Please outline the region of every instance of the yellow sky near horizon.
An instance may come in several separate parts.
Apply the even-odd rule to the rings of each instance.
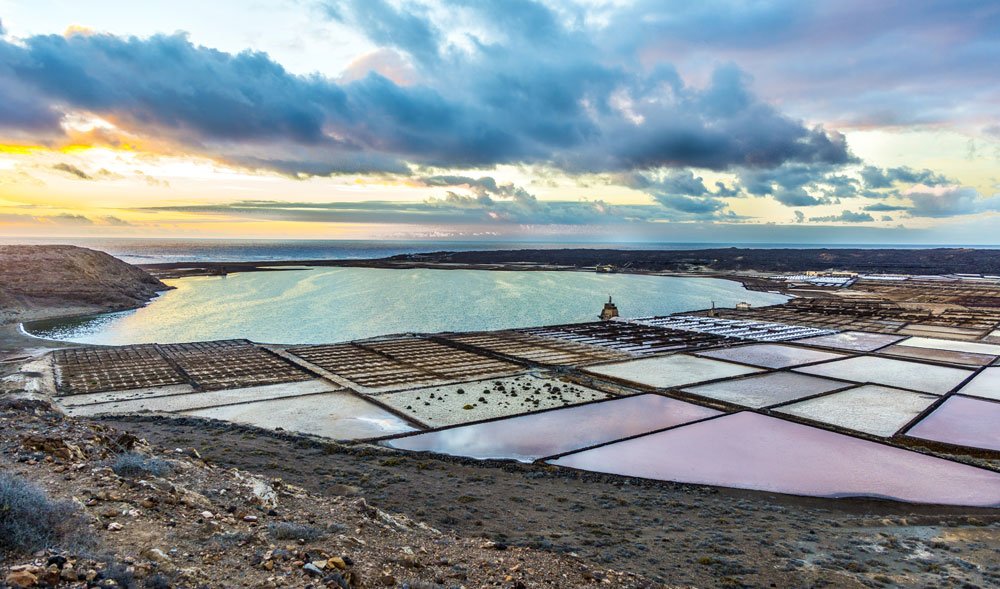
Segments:
[[[50,146],[0,142],[0,234],[11,235],[362,238],[401,234],[399,223],[376,223],[259,219],[240,214],[156,210],[152,207],[223,206],[242,201],[277,201],[301,203],[341,203],[383,201],[402,203],[421,203],[461,189],[422,186],[405,177],[389,175],[340,175],[328,177],[291,178],[274,172],[247,169],[153,143],[121,138],[116,142],[85,143],[94,128],[114,129],[110,122],[77,123],[76,132],[62,145]],[[1000,143],[971,139],[955,131],[931,130],[863,130],[846,132],[852,151],[870,165],[927,168],[951,177],[987,196],[997,192]],[[500,166],[493,169],[427,171],[478,177],[487,176],[522,187],[542,201],[603,201],[611,205],[653,205],[653,199],[643,192],[615,184],[607,174],[572,176],[540,167]],[[813,218],[836,214],[845,208],[860,209],[867,199],[855,199],[837,204],[790,208],[770,198],[751,197],[725,198],[728,207],[746,223],[793,224],[795,209]],[[710,188],[717,180],[732,186],[736,180],[733,174],[694,169]],[[919,228],[938,224],[940,219],[903,219],[904,226]],[[897,226],[901,220],[869,222],[872,226]],[[408,228],[419,232],[420,222]]]

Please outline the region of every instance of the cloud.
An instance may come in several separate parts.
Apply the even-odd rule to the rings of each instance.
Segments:
[[[833,175],[840,167],[822,164],[815,165],[803,164],[787,164],[769,169],[753,169],[747,168],[739,170],[738,175],[740,184],[750,195],[761,196],[772,195],[780,191],[796,194],[798,198],[802,198],[806,188],[816,191],[820,191],[820,185],[837,181],[829,179],[837,177]],[[791,201],[791,195],[785,198]]]
[[[74,165],[66,163],[57,163],[51,167],[55,170],[63,172],[84,180],[93,180],[93,177]]]
[[[382,49],[395,50],[416,62],[415,82],[402,86],[376,70],[339,81],[315,75],[293,75],[264,53],[248,51],[233,54],[196,45],[182,34],[135,38],[102,34],[38,35],[14,41],[0,40],[0,129],[49,137],[62,136],[61,118],[72,112],[94,113],[132,134],[166,139],[193,151],[246,167],[270,169],[293,175],[407,171],[407,164],[462,168],[521,163],[549,165],[570,172],[624,170],[692,166],[719,170],[742,166],[764,169],[788,162],[837,165],[853,161],[843,136],[786,116],[751,93],[748,76],[734,65],[722,65],[702,87],[687,84],[669,64],[647,69],[607,54],[603,32],[568,22],[544,4],[522,0],[501,3],[447,2],[469,25],[463,46],[457,49],[427,8],[408,2],[405,11],[386,1],[340,2],[328,12],[356,29]]]
[[[112,226],[130,226],[133,224],[116,216],[105,216],[99,218],[100,224]]]
[[[906,197],[910,199],[912,205],[909,209],[909,215],[916,217],[923,217],[940,218],[1000,211],[1000,194],[996,194],[991,197],[983,198],[974,188],[965,186],[941,186],[937,187],[917,186],[906,193]]]
[[[781,188],[775,191],[773,196],[776,201],[786,206],[792,207],[815,206],[831,203],[830,199],[823,197],[816,197],[809,194],[800,186],[795,188]]]
[[[20,214],[0,213],[0,223],[39,225],[93,225],[94,221],[88,217],[80,214],[63,213],[51,215],[30,215]]]
[[[908,167],[900,167],[883,169],[873,166],[864,166],[859,173],[866,186],[871,189],[878,189],[889,188],[898,183],[921,184],[928,186],[935,186],[949,184],[954,184],[953,180],[927,169],[919,170],[914,170]]]
[[[901,205],[892,205],[884,203],[876,203],[863,207],[863,210],[868,211],[877,212],[900,211],[904,211],[909,210],[910,207]]]
[[[695,176],[691,170],[668,170],[657,173],[649,172],[630,172],[614,176],[613,181],[630,188],[644,192],[663,207],[682,213],[697,215],[707,219],[719,216],[733,216],[725,212],[727,205],[722,199],[740,196],[738,189],[727,187],[723,182],[716,182],[716,192],[709,191],[701,176]]]
[[[38,220],[51,222],[59,224],[86,225],[90,225],[94,224],[93,220],[83,215],[78,214],[62,213],[63,214],[41,217],[37,217]]]
[[[228,204],[167,206],[136,209],[146,211],[197,213],[230,217],[301,222],[456,224],[533,225],[609,225],[674,221],[693,221],[705,219],[705,210],[695,204],[688,206],[681,204],[674,210],[658,205],[611,205],[602,201],[540,201],[529,195],[515,198],[497,198],[460,194],[449,190],[443,196],[430,198],[421,202],[376,201],[312,203],[259,200],[234,202]]]
[[[609,12],[607,34],[619,37],[619,52],[629,49],[648,61],[669,56],[686,69],[721,60],[736,60],[753,72],[763,93],[815,118],[858,126],[889,126],[950,122],[979,127],[983,119],[995,114],[995,99],[1000,83],[994,71],[996,55],[1000,54],[1000,10],[989,0],[880,2],[849,0],[805,2],[790,0],[748,3],[737,0],[709,0],[688,3],[639,0]]]
[[[875,220],[870,214],[862,212],[853,212],[848,210],[844,210],[838,215],[814,217],[809,218],[809,222],[830,222],[853,223],[873,222]]]

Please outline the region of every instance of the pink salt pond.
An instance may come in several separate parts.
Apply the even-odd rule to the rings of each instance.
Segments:
[[[634,396],[451,428],[391,440],[385,443],[391,447],[413,451],[425,451],[483,459],[512,459],[528,462],[536,459],[719,415],[719,411],[654,394],[644,394]]]
[[[930,414],[906,432],[906,436],[962,446],[1000,451],[1000,402],[955,395],[949,398]]]
[[[742,488],[801,495],[828,497],[868,496],[909,502],[977,506],[1000,506],[1000,474],[951,461],[749,412],[741,412],[568,455],[548,462],[556,465],[592,471],[651,479]]]

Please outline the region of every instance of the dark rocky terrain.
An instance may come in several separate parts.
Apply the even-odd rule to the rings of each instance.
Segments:
[[[916,250],[902,249],[763,249],[726,248],[722,249],[682,250],[557,249],[445,252],[394,256],[386,260],[396,262],[451,263],[462,264],[489,264],[534,263],[577,267],[601,265],[612,265],[636,271],[720,271],[799,272],[810,270],[849,270],[858,272],[924,274],[969,273],[1000,274],[1000,250],[949,248]]]
[[[141,267],[160,277],[171,278],[195,275],[215,275],[236,272],[279,270],[286,266],[473,269],[496,270],[563,270],[592,269],[596,266],[613,266],[617,272],[667,272],[709,274],[754,273],[798,273],[810,270],[840,270],[866,273],[911,274],[915,275],[961,273],[1000,275],[1000,250],[949,248],[917,250],[903,249],[762,249],[732,248],[689,250],[582,249],[555,249],[480,251],[445,251],[402,255],[376,259],[314,260],[239,262],[179,262],[147,264]]]

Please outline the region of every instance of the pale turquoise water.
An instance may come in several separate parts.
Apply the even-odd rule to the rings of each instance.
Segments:
[[[743,300],[757,306],[785,302],[783,295],[747,291],[737,282],[715,279],[570,272],[510,272],[463,270],[335,268],[314,268],[302,270],[234,274],[227,277],[197,277],[168,281],[174,287],[142,309],[71,321],[37,323],[27,327],[29,332],[46,337],[81,342],[112,345],[155,342],[165,343],[232,338],[244,338],[267,343],[318,343],[342,341],[395,333],[486,330],[547,325],[595,320],[610,293],[624,317],[637,317],[708,308],[712,303],[730,307]]]

